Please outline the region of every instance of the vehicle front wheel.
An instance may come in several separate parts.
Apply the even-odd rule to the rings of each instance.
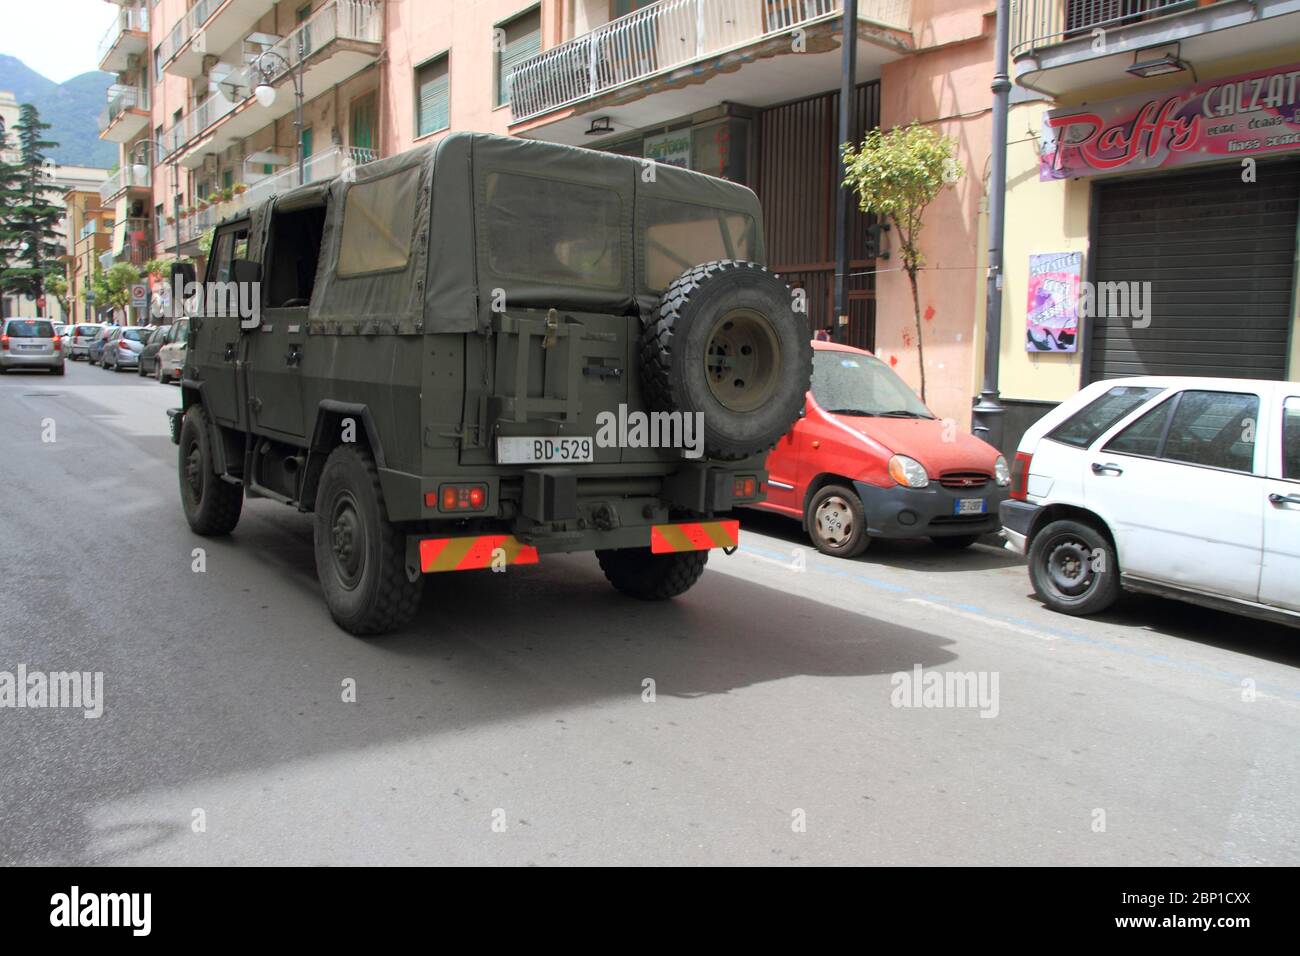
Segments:
[[[417,612],[423,588],[423,576],[408,577],[405,562],[405,535],[387,519],[377,468],[370,452],[349,443],[337,447],[326,460],[319,482],[314,514],[314,546],[317,572],[331,616],[340,627],[354,635],[374,635],[399,627],[409,621]]]
[[[818,550],[827,555],[850,558],[861,554],[870,544],[865,511],[858,496],[853,490],[841,485],[827,485],[819,490],[809,503],[806,522],[810,538]]]
[[[701,577],[708,559],[708,550],[660,554],[653,554],[648,547],[596,551],[598,562],[607,579],[614,588],[622,593],[641,600],[652,601],[669,599],[687,592]]]
[[[1113,604],[1121,592],[1118,563],[1114,549],[1106,536],[1090,525],[1073,519],[1053,521],[1034,536],[1028,554],[1029,574],[1035,593],[1050,608],[1059,612],[1079,616],[1099,613]]]
[[[975,544],[979,539],[980,535],[958,535],[954,536],[936,536],[931,538],[932,543],[937,546],[949,550],[963,550]]]
[[[206,415],[201,405],[192,405],[185,413],[181,427],[178,456],[180,491],[184,513],[192,531],[203,536],[219,536],[229,534],[238,523],[242,510],[243,496],[242,487],[224,481],[216,472],[210,445],[210,436]]]

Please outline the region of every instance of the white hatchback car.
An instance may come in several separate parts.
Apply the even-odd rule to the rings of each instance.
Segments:
[[[1037,595],[1052,609],[1077,616],[1099,612],[1113,603],[1123,589],[1152,593],[1300,627],[1300,383],[1160,376],[1098,381],[1052,411],[1025,433],[1012,468],[1011,498],[999,509],[1009,548],[1027,555],[1031,582]]]

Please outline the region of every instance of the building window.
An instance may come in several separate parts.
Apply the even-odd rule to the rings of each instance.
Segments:
[[[442,54],[417,67],[415,73],[415,136],[421,137],[449,127],[449,55]]]
[[[535,7],[494,28],[493,44],[495,73],[495,105],[499,107],[509,104],[511,98],[510,79],[511,72],[522,62],[541,51],[541,26],[540,9]]]
[[[161,53],[160,47],[155,47],[153,51],[153,69],[155,86],[161,84],[163,79],[163,71]]]

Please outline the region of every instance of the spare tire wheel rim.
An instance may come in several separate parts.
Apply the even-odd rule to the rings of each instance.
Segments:
[[[814,523],[818,537],[828,545],[837,549],[846,546],[855,531],[853,513],[849,504],[842,496],[832,495],[820,504],[815,512]]]
[[[708,336],[704,357],[706,381],[713,397],[726,409],[740,413],[751,412],[763,406],[771,397],[778,385],[781,366],[781,352],[777,334],[767,317],[751,308],[736,308],[728,311],[716,321]]]
[[[364,568],[365,530],[359,515],[356,501],[350,492],[342,491],[335,497],[330,514],[330,547],[339,581],[348,590],[354,590],[360,582]]]

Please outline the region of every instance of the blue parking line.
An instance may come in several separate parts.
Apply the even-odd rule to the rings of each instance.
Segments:
[[[1206,666],[1197,662],[1172,657],[1165,653],[1141,650],[1105,639],[1090,636],[1074,630],[1002,615],[972,604],[951,600],[935,594],[920,592],[908,586],[871,577],[854,571],[828,567],[808,561],[806,568],[817,573],[850,580],[886,592],[917,597],[925,601],[986,618],[990,620],[1044,632],[1078,644],[1082,644],[1117,653],[1139,657],[1146,661],[1208,676],[1240,687],[1247,676]],[[741,543],[740,552],[789,564],[790,554]],[[1256,690],[1300,700],[1300,690],[1267,683],[1255,683]]]

